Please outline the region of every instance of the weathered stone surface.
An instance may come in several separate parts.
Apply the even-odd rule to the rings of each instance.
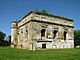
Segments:
[[[14,47],[22,49],[35,50],[50,49],[56,49],[69,48],[73,48],[74,46],[74,34],[73,36],[74,30],[73,25],[73,21],[66,18],[65,19],[63,18],[51,16],[52,17],[45,15],[39,15],[33,12],[31,13],[26,17],[19,22],[12,22],[11,37],[11,47]],[[67,33],[64,33],[65,32]]]

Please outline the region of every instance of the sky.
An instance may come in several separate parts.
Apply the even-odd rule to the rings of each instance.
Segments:
[[[11,21],[16,21],[17,19],[17,21],[23,17],[25,17],[23,16],[29,12],[29,11],[37,9],[41,11],[41,10],[45,9],[46,10],[51,14],[56,14],[54,15],[62,16],[73,19],[74,21],[74,29],[76,30],[80,29],[80,0],[0,0],[0,31],[4,32],[6,35],[7,36],[9,36],[11,33]]]

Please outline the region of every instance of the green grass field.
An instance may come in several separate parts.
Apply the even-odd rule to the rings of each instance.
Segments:
[[[0,47],[0,60],[80,60],[80,49],[65,49],[59,50],[61,49],[56,50],[52,50],[40,51],[30,51],[26,50],[16,49],[8,47]]]

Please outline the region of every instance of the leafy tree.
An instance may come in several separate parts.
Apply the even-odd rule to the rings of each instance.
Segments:
[[[74,44],[75,46],[80,45],[80,30],[75,30],[74,33]]]
[[[0,45],[3,45],[4,44],[4,40],[6,36],[6,34],[0,31]]]

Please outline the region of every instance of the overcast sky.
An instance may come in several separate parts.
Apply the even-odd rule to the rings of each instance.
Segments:
[[[66,17],[68,18],[72,18],[74,21],[74,29],[76,30],[80,29],[80,0],[0,0],[0,31],[4,32],[7,36],[11,34],[11,21],[19,20],[20,19],[31,10],[32,10],[36,9],[41,10],[45,9],[46,10],[51,14],[53,14]]]

